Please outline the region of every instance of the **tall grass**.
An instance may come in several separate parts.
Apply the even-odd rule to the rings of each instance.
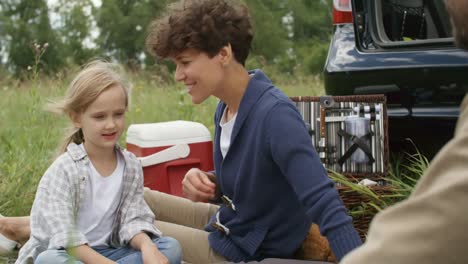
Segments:
[[[412,154],[408,153],[404,153],[392,158],[392,163],[387,176],[380,179],[386,184],[381,188],[377,189],[358,184],[356,179],[349,178],[341,174],[331,171],[329,173],[330,177],[339,184],[348,188],[347,191],[359,193],[364,202],[359,205],[349,209],[352,216],[357,217],[367,215],[372,215],[392,205],[408,198],[411,194],[420,178],[424,173],[429,165],[428,159],[416,149],[416,153]]]
[[[47,100],[62,96],[71,78],[71,73],[54,79],[40,78],[36,81],[22,83],[12,79],[0,79],[0,213],[4,215],[17,216],[29,214],[38,182],[54,157],[55,151],[62,137],[64,129],[68,121],[65,117],[59,117],[44,110]],[[190,120],[200,122],[213,131],[213,115],[217,102],[216,98],[211,98],[199,105],[192,105],[190,97],[186,93],[185,88],[178,84],[162,82],[152,74],[144,73],[129,73],[133,86],[130,110],[127,116],[127,125],[134,123],[146,123],[176,120]],[[292,78],[288,76],[275,75],[275,80],[280,88],[289,96],[305,95],[318,95],[323,94],[323,87],[319,77],[310,77]],[[125,146],[125,133],[121,140],[120,144]]]

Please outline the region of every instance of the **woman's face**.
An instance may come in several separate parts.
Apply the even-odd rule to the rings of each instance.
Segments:
[[[198,104],[203,102],[211,95],[218,97],[222,94],[224,73],[223,70],[223,65],[220,58],[220,55],[216,55],[211,58],[205,53],[194,49],[187,49],[172,59],[176,66],[175,78],[176,80],[185,84],[187,91],[190,95],[194,104]]]

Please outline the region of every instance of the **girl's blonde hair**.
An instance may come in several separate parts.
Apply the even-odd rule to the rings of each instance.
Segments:
[[[81,114],[95,101],[100,94],[109,88],[117,85],[123,88],[126,98],[125,104],[128,109],[129,97],[131,87],[129,82],[125,79],[122,68],[117,64],[99,60],[95,60],[87,64],[83,68],[72,81],[69,86],[63,99],[56,102],[51,102],[48,106],[48,110],[56,113],[65,114],[70,117],[73,114]],[[71,126],[58,150],[59,153],[64,153],[68,145],[73,142],[79,145],[85,141],[81,129]]]

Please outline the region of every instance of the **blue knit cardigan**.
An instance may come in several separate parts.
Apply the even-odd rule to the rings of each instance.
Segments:
[[[327,237],[335,255],[339,261],[345,254],[361,244],[359,237],[333,183],[328,177],[317,155],[300,114],[287,96],[274,86],[265,74],[259,70],[254,70],[245,93],[242,98],[232,134],[230,147],[224,159],[220,151],[220,129],[219,122],[226,105],[220,101],[215,113],[215,130],[214,155],[215,171],[222,194],[230,198],[236,207],[235,211],[224,205],[219,208],[220,223],[229,228],[229,236],[215,229],[210,225],[216,220],[214,216],[205,229],[210,232],[209,238],[210,246],[218,253],[235,262],[257,260],[269,257],[287,258],[292,256],[306,236],[311,223],[317,223],[323,235]]]

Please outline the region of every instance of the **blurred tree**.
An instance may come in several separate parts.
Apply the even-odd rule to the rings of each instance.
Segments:
[[[37,49],[35,43],[42,46],[48,42],[48,48],[41,58],[39,68],[47,73],[52,73],[56,71],[63,65],[62,46],[55,32],[52,30],[49,18],[47,4],[45,0],[2,0],[0,4],[2,15],[0,18],[2,27],[0,31],[4,43],[8,41],[6,53],[8,54],[7,60],[8,68],[16,73],[16,75],[20,75],[29,67],[33,67],[35,62],[34,60]]]
[[[100,35],[98,39],[98,44],[106,54],[111,56],[133,68],[138,68],[141,62],[148,56],[145,51],[145,47],[146,29],[152,19],[160,13],[170,0],[107,0],[102,2],[102,6],[96,10],[96,16],[97,24],[100,29]]]
[[[34,42],[40,44],[49,43],[49,47],[41,59],[40,68],[50,73],[60,69],[65,64],[82,64],[94,56],[111,57],[135,69],[139,68],[141,63],[153,65],[153,58],[146,53],[144,42],[147,34],[146,29],[152,19],[158,15],[171,0],[105,0],[97,7],[93,5],[94,0],[54,0],[48,9],[46,0],[0,0],[0,56],[7,56],[6,66],[18,73],[34,63],[34,54],[31,48]],[[253,59],[262,64],[267,63],[276,67],[282,71],[293,72],[299,65],[306,69],[306,73],[319,72],[324,62],[332,29],[331,16],[331,0],[243,0],[249,6],[253,20],[255,33],[252,54]]]
[[[321,73],[326,59],[328,48],[333,27],[332,24],[332,0],[326,0],[315,1],[305,0],[288,0],[286,5],[290,10],[292,28],[290,36],[293,42],[294,57],[290,59],[290,65],[289,70],[297,66],[295,65],[302,65],[302,70],[306,73]]]
[[[96,7],[93,4],[91,0],[59,0],[51,7],[57,15],[56,26],[61,37],[64,47],[64,54],[66,54],[70,64],[83,64],[88,61],[90,58],[99,54],[98,48],[93,41],[93,34],[99,34],[98,30],[96,26],[96,22],[92,15]],[[93,29],[96,32],[92,32]]]
[[[320,41],[324,41],[328,42],[329,40],[332,29],[332,9],[331,0],[322,1],[298,0],[288,0],[285,5],[290,9],[290,13],[293,17],[293,35],[292,37],[295,41],[302,40],[316,39]]]
[[[327,49],[323,46],[328,45],[332,30],[331,13],[331,0],[322,0],[318,1],[304,0],[245,0],[250,9],[254,24],[254,30],[255,32],[252,56],[262,56],[266,62],[276,64],[281,71],[285,71],[292,72],[298,66],[303,65],[306,69],[306,73],[316,73],[321,71],[321,67],[325,61]]]
[[[246,0],[246,2],[249,7],[253,22],[254,28],[254,35],[252,55],[263,56],[267,62],[272,62],[277,57],[284,54],[288,46],[287,32],[282,23],[282,19],[288,10],[284,6],[284,0]]]

